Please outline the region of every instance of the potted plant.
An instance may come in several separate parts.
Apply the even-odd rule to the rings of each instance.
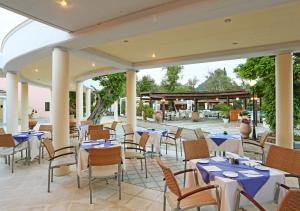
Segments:
[[[162,112],[160,111],[156,111],[155,114],[155,120],[157,123],[161,123],[162,121]]]
[[[224,103],[220,103],[216,105],[215,108],[215,109],[220,111],[222,112],[223,120],[224,123],[228,123],[229,122],[230,114],[230,106]]]
[[[154,112],[153,108],[152,108],[149,106],[144,106],[143,113],[143,119],[146,121],[148,117],[153,117]]]

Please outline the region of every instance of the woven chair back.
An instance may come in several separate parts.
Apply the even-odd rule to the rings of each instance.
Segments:
[[[265,142],[267,141],[268,137],[270,134],[268,131],[265,131],[261,136],[259,140],[260,145],[263,146],[264,146]]]
[[[144,149],[146,149],[146,145],[149,138],[149,133],[144,132],[141,137],[139,142],[139,146]]]
[[[14,140],[12,136],[12,134],[0,134],[0,147],[15,147],[15,145],[16,145]]]
[[[121,164],[122,160],[121,155],[121,146],[115,146],[117,147],[101,148],[93,148],[89,150],[89,165],[92,166],[103,166],[108,165]]]
[[[125,134],[132,133],[134,133],[133,129],[131,125],[132,124],[125,124],[127,125],[122,125],[122,129],[123,128]]]
[[[39,131],[43,131],[52,132],[52,125],[40,125],[39,130]]]
[[[76,121],[70,121],[69,123],[69,127],[72,128],[76,127],[77,126],[76,123],[77,125]]]
[[[91,120],[84,120],[86,121],[82,121],[80,122],[81,126],[86,125],[93,125],[93,121]]]
[[[182,194],[177,181],[173,173],[170,168],[163,163],[160,158],[157,158],[157,162],[160,167],[161,168],[165,178],[166,184],[170,191],[177,196],[180,197]]]
[[[2,128],[0,128],[0,136],[2,134],[6,134],[5,130]]]
[[[117,126],[118,122],[117,121],[113,121],[112,126],[111,124],[111,128],[115,130]]]
[[[206,139],[205,138],[204,134],[201,128],[198,128],[194,130],[194,132],[198,140],[202,139]]]
[[[90,130],[89,137],[90,140],[101,140],[99,139],[109,140],[110,138],[110,134],[109,130]]]
[[[278,169],[297,176],[300,176],[300,151],[298,150],[291,149],[278,146],[274,145],[272,145],[269,150],[268,155],[266,161],[266,165],[270,167]]]
[[[55,153],[55,150],[53,146],[52,141],[47,138],[43,141],[43,143],[48,153],[50,158],[53,158]]]
[[[207,143],[205,140],[187,140],[182,142],[183,144],[184,151],[185,155],[185,160],[190,161],[188,160],[203,158],[207,158],[211,155],[209,155],[209,151]]]
[[[183,128],[178,128],[175,135],[175,139],[181,138],[180,137],[183,130]]]
[[[281,211],[299,211],[300,209],[300,189],[290,189],[285,195],[283,199],[279,205],[278,210]]]

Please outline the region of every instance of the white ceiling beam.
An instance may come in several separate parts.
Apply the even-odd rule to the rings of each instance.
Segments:
[[[115,56],[109,54],[105,52],[101,51],[97,49],[91,48],[87,48],[83,49],[74,51],[71,52],[80,56],[80,57],[92,60],[93,62],[97,62],[101,64],[109,66],[120,69],[132,69],[132,63],[130,62]]]

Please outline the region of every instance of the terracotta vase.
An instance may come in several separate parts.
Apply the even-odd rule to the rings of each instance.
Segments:
[[[242,137],[247,139],[247,137],[248,139],[251,132],[251,128],[250,124],[242,123],[240,125],[240,132]]]
[[[155,115],[155,120],[157,123],[161,123],[162,121],[162,116],[161,112],[156,112]]]
[[[199,120],[199,113],[197,112],[192,112],[192,121],[194,122],[198,122]]]

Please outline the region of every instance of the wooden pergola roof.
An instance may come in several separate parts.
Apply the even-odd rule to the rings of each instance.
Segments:
[[[235,91],[215,92],[180,92],[176,93],[158,92],[143,92],[139,95],[143,100],[143,97],[148,97],[152,100],[160,100],[164,98],[166,100],[177,100],[175,99],[182,100],[180,99],[187,100],[210,100],[218,98],[219,99],[234,99],[238,98],[243,99],[251,98],[251,93],[247,91],[243,90],[238,90],[240,91]]]

